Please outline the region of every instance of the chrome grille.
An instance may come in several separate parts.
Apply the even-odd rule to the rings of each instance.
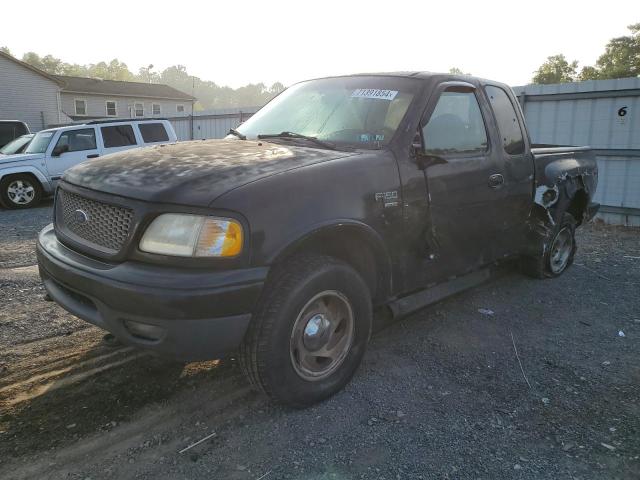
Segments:
[[[101,251],[106,249],[110,253],[116,253],[122,248],[128,236],[133,218],[132,210],[87,198],[68,191],[60,189],[57,194],[58,210],[58,215],[56,227],[62,227],[64,232],[70,233],[89,244],[95,246],[101,247]]]

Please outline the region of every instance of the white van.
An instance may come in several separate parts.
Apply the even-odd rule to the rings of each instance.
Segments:
[[[95,121],[80,125],[76,125],[44,130],[37,133],[23,154],[0,157],[0,202],[7,208],[28,208],[37,205],[44,196],[52,194],[58,181],[66,169],[85,161],[119,151],[151,145],[171,143],[178,141],[171,123],[166,120],[146,120]]]

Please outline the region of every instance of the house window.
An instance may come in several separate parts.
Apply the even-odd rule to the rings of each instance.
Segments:
[[[114,101],[106,101],[106,115],[114,117],[117,116],[117,109],[116,102]]]
[[[144,115],[144,107],[143,103],[139,102],[141,103],[135,103],[134,106],[134,116],[137,117],[143,117]]]
[[[176,105],[176,109],[177,113],[184,113],[185,111],[185,106],[181,104],[177,104],[179,105]]]
[[[83,116],[87,115],[86,102],[86,100],[82,99],[76,99],[74,100],[75,106],[75,115]]]
[[[153,103],[152,106],[152,114],[155,115],[160,115],[161,113],[161,105],[159,104]]]

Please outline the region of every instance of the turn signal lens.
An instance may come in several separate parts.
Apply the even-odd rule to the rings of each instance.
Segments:
[[[243,240],[243,234],[241,225],[237,221],[207,218],[204,223],[200,232],[197,245],[195,251],[195,256],[209,256],[232,257],[237,255],[241,252]]]

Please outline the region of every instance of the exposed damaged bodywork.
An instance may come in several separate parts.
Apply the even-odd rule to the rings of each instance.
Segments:
[[[598,205],[591,202],[596,189],[598,177],[597,163],[593,152],[587,147],[545,146],[538,148],[532,148],[535,166],[535,177],[534,206],[531,213],[530,220],[532,231],[536,233],[533,238],[536,249],[540,253],[544,253],[549,230],[559,221],[564,212],[568,212],[573,215],[578,224],[591,219],[597,211]],[[542,252],[538,250],[542,246]]]

